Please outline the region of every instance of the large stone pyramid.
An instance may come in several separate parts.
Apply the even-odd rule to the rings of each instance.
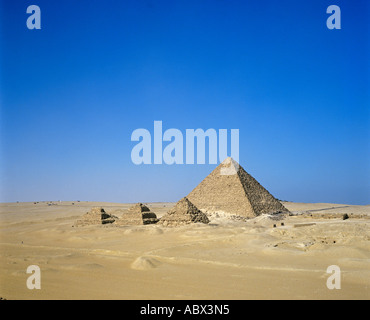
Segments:
[[[178,201],[173,208],[168,211],[168,213],[161,218],[159,223],[165,226],[175,226],[184,225],[192,223],[209,223],[208,217],[203,213],[195,206],[185,197]]]
[[[187,197],[194,205],[204,212],[209,213],[222,213],[250,218],[263,214],[269,214],[289,212],[286,208],[263,187],[236,162],[231,158],[227,158],[202,181]]]

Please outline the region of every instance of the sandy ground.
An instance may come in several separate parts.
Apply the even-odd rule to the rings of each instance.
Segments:
[[[75,221],[94,206],[102,206],[109,213],[120,208],[129,208],[131,204],[123,204],[88,202],[56,202],[52,205],[41,203],[16,203],[0,204],[0,297],[8,299],[370,299],[370,206],[351,206],[343,204],[325,204],[283,203],[292,212],[298,214],[276,222],[265,215],[245,222],[214,218],[209,225],[198,224],[175,228],[167,228],[157,225],[116,227],[112,225],[73,227]],[[25,284],[30,275],[25,272],[29,265],[39,265],[41,272],[41,290],[29,290]],[[338,265],[341,271],[341,289],[329,290],[326,285],[329,275],[326,271],[329,265]],[[160,217],[175,204],[169,203],[153,203],[148,205]],[[347,221],[340,218],[345,212],[351,216]]]

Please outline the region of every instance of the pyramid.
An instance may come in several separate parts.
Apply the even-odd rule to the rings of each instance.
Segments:
[[[263,214],[286,213],[290,212],[235,161],[231,158],[227,158],[206,177],[187,197],[195,205],[204,212],[209,213],[224,213],[228,215],[233,215],[242,217],[251,218]]]
[[[96,225],[109,224],[115,222],[118,218],[112,215],[106,213],[104,209],[101,207],[95,207],[81,217],[83,218],[76,221],[76,226],[91,225]]]
[[[185,197],[178,201],[173,208],[168,211],[168,213],[161,218],[159,223],[165,226],[175,226],[201,222],[202,223],[209,223],[209,219],[207,218],[206,214],[203,213],[196,207]]]
[[[148,207],[141,203],[137,203],[126,211],[123,212],[120,219],[117,220],[115,224],[120,225],[140,225],[153,224],[158,222],[158,220],[156,214],[151,211]]]

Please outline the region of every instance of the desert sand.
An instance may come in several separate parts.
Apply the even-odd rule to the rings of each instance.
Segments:
[[[268,215],[262,215],[245,221],[231,220],[219,215],[210,216],[210,224],[198,223],[175,227],[165,227],[159,224],[125,226],[112,224],[81,226],[75,226],[75,222],[93,207],[103,207],[108,214],[115,214],[134,205],[128,204],[77,201],[73,202],[0,203],[0,297],[7,299],[326,299],[370,299],[370,206],[318,203],[313,204],[282,202],[291,213],[282,220],[274,220]],[[39,265],[41,272],[41,289],[29,290],[25,284],[30,275],[25,272],[29,265]],[[326,271],[329,265],[338,265],[341,271],[341,289],[329,290],[325,284],[330,275]],[[175,203],[147,203],[151,209],[160,219]],[[346,212],[350,217],[346,220],[341,219]]]

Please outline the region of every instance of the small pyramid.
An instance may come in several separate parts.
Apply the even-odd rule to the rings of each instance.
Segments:
[[[151,210],[145,205],[141,203],[138,203],[128,209],[128,212],[134,213],[151,212]]]
[[[141,203],[137,203],[131,207],[121,215],[121,218],[117,220],[115,224],[120,225],[140,225],[153,224],[158,222],[158,220],[156,214],[149,209],[148,207]]]
[[[94,207],[88,212],[82,216],[82,219],[76,221],[76,226],[91,225],[99,225],[112,223],[116,221],[118,218],[114,216],[106,213],[103,207]]]
[[[173,208],[169,210],[167,214],[161,218],[159,223],[165,226],[175,226],[201,222],[206,224],[209,223],[208,217],[197,208],[194,204],[190,202],[188,198],[184,197],[179,201],[176,204]]]
[[[225,213],[229,215],[234,215],[242,217],[251,218],[263,214],[288,213],[288,210],[250,175],[235,161],[231,158],[227,158],[206,177],[187,197],[192,202],[201,210],[208,213]]]

